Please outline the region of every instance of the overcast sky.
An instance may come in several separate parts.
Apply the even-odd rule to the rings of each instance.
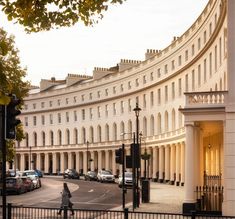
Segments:
[[[111,67],[115,65],[122,59],[144,60],[144,55],[147,49],[162,49],[169,45],[174,36],[180,36],[187,30],[201,13],[209,0],[128,0],[121,5],[116,5],[109,8],[104,17],[99,23],[93,27],[84,27],[82,23],[70,28],[63,28],[46,32],[26,34],[20,26],[7,21],[6,16],[0,13],[0,27],[2,27],[8,32],[15,35],[16,46],[20,52],[20,56],[23,67],[27,67],[28,74],[26,79],[30,81],[34,85],[39,85],[41,79],[49,79],[54,76],[57,79],[65,79],[68,73],[92,75],[93,67]]]

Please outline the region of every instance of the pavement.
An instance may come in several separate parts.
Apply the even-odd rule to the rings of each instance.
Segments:
[[[165,184],[158,183],[154,182],[150,182],[150,202],[148,203],[141,203],[139,207],[134,210],[137,211],[146,212],[171,213],[182,213],[182,205],[184,197],[184,187],[177,186]],[[128,203],[127,202],[126,207],[132,210],[132,203]],[[122,206],[118,207],[122,209]]]

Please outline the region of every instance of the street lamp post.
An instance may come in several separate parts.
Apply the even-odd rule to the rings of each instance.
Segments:
[[[30,145],[29,150],[29,168],[31,171],[32,167],[32,160],[31,153],[32,147]]]
[[[87,140],[86,144],[87,148],[87,152],[86,150],[87,154],[86,152],[87,160],[87,171],[88,173],[89,165],[88,152],[89,141]]]
[[[140,163],[140,159],[139,155],[137,154],[138,157],[135,158],[137,162],[138,165],[136,169],[137,172],[136,177],[137,178],[136,181],[136,193],[137,199],[136,206],[139,207],[140,201],[140,194],[139,181],[140,173],[139,175]],[[138,103],[136,103],[136,107],[132,110],[135,112],[136,120],[136,146],[139,147],[139,116],[141,109],[138,105]],[[135,150],[140,152],[140,148],[135,148],[137,149]]]

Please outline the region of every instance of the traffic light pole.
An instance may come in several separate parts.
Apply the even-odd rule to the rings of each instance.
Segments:
[[[133,133],[133,145],[131,149],[132,151],[132,170],[133,184],[132,189],[133,195],[132,193],[133,203],[133,212],[136,207],[136,165],[135,150],[135,133]]]
[[[2,190],[2,207],[3,219],[6,219],[6,148],[5,131],[5,106],[1,105],[0,106],[0,131],[1,129],[0,138],[0,144],[2,155]]]
[[[126,145],[122,144],[122,159],[123,157],[122,162],[122,181],[123,179],[122,186],[122,200],[123,202],[122,201],[123,207],[123,211],[125,208],[125,195],[126,191],[125,180],[125,146]]]

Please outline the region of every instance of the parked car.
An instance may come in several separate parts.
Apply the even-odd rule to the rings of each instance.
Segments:
[[[131,187],[133,183],[133,179],[132,172],[125,172],[125,186],[127,187]],[[123,177],[121,174],[118,179],[118,186],[121,188],[123,185]]]
[[[24,193],[26,191],[25,188],[23,181],[20,177],[7,177],[6,180],[6,192],[9,193],[13,193],[11,192],[18,194]]]
[[[33,190],[34,189],[34,185],[32,179],[30,177],[26,176],[22,176],[21,178],[24,184],[25,190],[26,191],[28,192]]]
[[[97,181],[97,173],[94,171],[88,171],[85,175],[85,180],[93,181]]]
[[[64,180],[65,178],[72,179],[80,179],[80,176],[78,172],[74,169],[66,169],[64,172],[63,176]]]
[[[6,177],[14,177],[19,176],[19,170],[17,169],[10,169],[6,171]]]
[[[34,188],[40,188],[41,186],[41,181],[37,174],[34,170],[26,170],[22,172],[21,171],[21,176],[26,176],[30,177],[31,181],[32,180]]]
[[[100,170],[97,175],[97,181],[102,182],[113,182],[113,183],[115,182],[115,178],[113,174],[112,175],[111,171],[105,170]]]
[[[35,169],[35,171],[39,178],[42,178],[43,176],[43,172],[41,170]]]

